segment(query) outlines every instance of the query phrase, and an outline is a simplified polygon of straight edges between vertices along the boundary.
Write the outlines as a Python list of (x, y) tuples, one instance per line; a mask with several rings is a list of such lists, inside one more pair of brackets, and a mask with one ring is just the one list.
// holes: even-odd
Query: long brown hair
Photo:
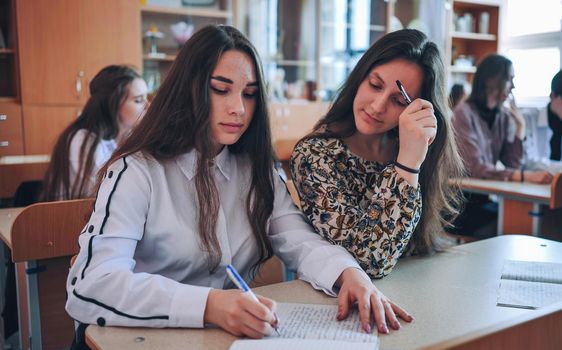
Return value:
[(213, 272), (221, 260), (222, 254), (216, 232), (217, 219), (220, 203), (216, 185), (209, 165), (216, 155), (212, 143), (209, 117), (210, 113), (210, 78), (222, 54), (230, 50), (237, 50), (247, 54), (254, 63), (258, 88), (256, 95), (256, 107), (249, 127), (239, 140), (228, 148), (232, 153), (247, 155), (252, 164), (252, 176), (250, 189), (246, 202), (247, 215), (259, 248), (259, 256), (255, 266), (272, 256), (272, 248), (267, 236), (267, 221), (272, 212), (274, 195), (273, 186), (273, 157), (264, 83), (261, 64), (256, 50), (246, 37), (232, 26), (212, 25), (203, 28), (194, 34), (183, 46), (173, 64), (167, 77), (158, 90), (146, 114), (132, 134), (116, 152), (100, 174), (102, 175), (110, 164), (119, 158), (138, 152), (148, 155), (160, 161), (172, 159), (184, 153), (196, 150), (199, 156), (195, 178), (199, 213), (198, 218), (199, 235), (201, 248), (207, 253), (209, 269)]
[[(108, 140), (115, 139), (118, 135), (119, 130), (118, 115), (119, 108), (127, 96), (129, 86), (133, 80), (141, 77), (132, 67), (119, 65), (112, 65), (104, 68), (93, 78), (89, 85), (91, 95), (79, 117), (66, 128), (59, 137), (52, 152), (50, 163), (44, 179), (44, 187), (41, 200), (64, 200), (82, 198), (93, 194), (88, 192), (95, 184), (89, 183), (94, 167), (94, 155), (97, 147), (101, 140)], [(75, 178), (71, 187), (70, 170), (70, 148), (72, 140), (79, 130), (87, 130), (87, 135), (80, 147), (79, 154), (79, 167)]]
[(474, 74), (471, 93), (467, 100), (467, 102), (471, 103), (480, 108), (487, 108), (488, 100), (488, 96), (490, 93), (490, 82), (495, 83), (493, 88), (503, 90), (510, 78), (509, 75), (512, 63), (509, 59), (501, 55), (496, 54), (492, 54), (485, 57), (478, 65), (476, 73)]
[(464, 168), (457, 147), (449, 118), (450, 113), (446, 100), (443, 60), (436, 45), (432, 42), (420, 30), (404, 29), (387, 34), (370, 47), (359, 61), (339, 91), (327, 114), (315, 126), (314, 130), (304, 138), (317, 137), (331, 137), (344, 138), (353, 135), (356, 131), (353, 112), (353, 104), (358, 88), (373, 68), (396, 59), (405, 59), (418, 65), (423, 71), (421, 98), (432, 102), (437, 121), (437, 134), (434, 141), (429, 147), (428, 152), (420, 170), (419, 182), (421, 187), (423, 209), (420, 220), (409, 243), (409, 251), (418, 254), (426, 254), (441, 249), (440, 236), (445, 227), (451, 227), (463, 200), (458, 186), (448, 184), (448, 179), (462, 176)]

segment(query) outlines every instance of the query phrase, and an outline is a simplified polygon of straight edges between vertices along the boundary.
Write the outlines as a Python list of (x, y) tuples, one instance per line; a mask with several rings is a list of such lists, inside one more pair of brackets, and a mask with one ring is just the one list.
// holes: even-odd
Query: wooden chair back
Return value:
[(76, 200), (38, 203), (26, 207), (15, 219), (11, 230), (12, 252), (12, 258), (14, 262), (19, 262), (67, 256), (71, 256), (79, 252), (77, 238), (87, 222), (93, 209), (94, 199), (82, 199)]

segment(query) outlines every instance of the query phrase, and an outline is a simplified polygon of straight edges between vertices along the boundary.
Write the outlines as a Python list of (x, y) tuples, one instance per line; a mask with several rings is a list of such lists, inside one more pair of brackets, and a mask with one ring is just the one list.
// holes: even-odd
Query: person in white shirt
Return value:
[(259, 338), (276, 326), (275, 301), (262, 297), (257, 302), (234, 286), (227, 276), (225, 267), (232, 263), (246, 280), (251, 280), (260, 264), (275, 254), (303, 280), (339, 300), (339, 319), (346, 318), (351, 305), (358, 303), (363, 330), (370, 332), (373, 316), (379, 332), (388, 333), (387, 321), (394, 330), (400, 328), (397, 316), (409, 322), (413, 317), (382, 294), (344, 248), (332, 245), (316, 233), (293, 203), (285, 185), (275, 171), (266, 101), (266, 89), (260, 62), (254, 46), (236, 29), (229, 26), (207, 26), (193, 35), (183, 47), (143, 119), (102, 170), (105, 174), (98, 192), (94, 212), (79, 239), (80, 251), (67, 279), (68, 300), (65, 309), (74, 319), (84, 324), (153, 327), (202, 327), (213, 324), (235, 335)]
[(58, 139), (51, 156), (51, 161), (44, 180), (42, 200), (62, 200), (93, 197), (95, 188), (97, 172), (109, 159), (120, 143), (127, 137), (138, 120), (143, 116), (147, 102), (147, 87), (145, 82), (137, 72), (130, 67), (122, 65), (113, 65), (103, 68), (92, 80), (89, 86), (91, 95), (79, 117), (64, 130)]

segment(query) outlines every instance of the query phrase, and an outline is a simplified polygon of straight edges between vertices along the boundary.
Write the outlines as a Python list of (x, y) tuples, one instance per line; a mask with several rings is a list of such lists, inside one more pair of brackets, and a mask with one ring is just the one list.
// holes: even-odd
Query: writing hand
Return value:
[(273, 333), (273, 327), (277, 326), (274, 314), (276, 307), (275, 301), (258, 295), (259, 303), (252, 299), (249, 295), (238, 290), (225, 290), (213, 289), (209, 293), (205, 310), (204, 317), (204, 322), (214, 324), (234, 335), (239, 336), (246, 336), (250, 338), (258, 339)]

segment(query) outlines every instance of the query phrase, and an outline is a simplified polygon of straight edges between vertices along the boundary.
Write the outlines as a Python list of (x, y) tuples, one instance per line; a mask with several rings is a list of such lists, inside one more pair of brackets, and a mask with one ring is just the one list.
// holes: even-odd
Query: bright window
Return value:
[(507, 56), (514, 62), (515, 78), (514, 80), (515, 88), (513, 92), (517, 100), (526, 99), (544, 98), (550, 95), (550, 83), (553, 76), (558, 72), (560, 65), (560, 51), (558, 47), (549, 47), (551, 48), (528, 49), (511, 49), (507, 51)]
[(506, 35), (510, 37), (524, 35), (561, 31), (562, 2), (559, 0), (507, 0), (507, 12)]
[(562, 33), (561, 29), (562, 15), (562, 0), (536, 0), (532, 1), (514, 0), (506, 0), (506, 12), (503, 18), (505, 32), (502, 37), (501, 48), (503, 53), (513, 61), (515, 72), (515, 87), (514, 94), (521, 106), (538, 107), (546, 105), (550, 91), (550, 82), (555, 73), (559, 71), (562, 65), (561, 55), (562, 43)]

